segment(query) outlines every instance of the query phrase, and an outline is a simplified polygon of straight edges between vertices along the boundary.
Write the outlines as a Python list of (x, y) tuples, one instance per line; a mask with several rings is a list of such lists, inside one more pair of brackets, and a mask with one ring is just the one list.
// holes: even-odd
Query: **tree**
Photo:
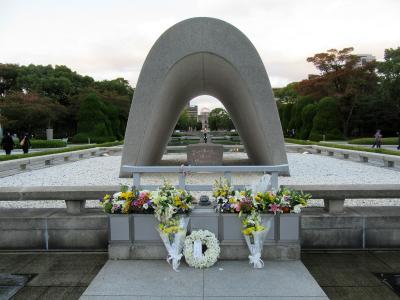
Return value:
[(314, 104), (308, 104), (302, 109), (301, 114), (302, 122), (302, 126), (299, 134), (301, 139), (308, 139), (313, 126), (313, 120), (316, 114), (318, 109), (318, 105)]
[(386, 107), (387, 111), (384, 118), (385, 118), (386, 123), (390, 124), (393, 132), (400, 129), (400, 46), (396, 49), (389, 48), (385, 50), (384, 58), (384, 62), (379, 62), (377, 66), (380, 84), (380, 88), (379, 93), (382, 99), (382, 107)]
[(291, 114), (293, 107), (294, 104), (292, 103), (282, 103), (278, 102), (278, 111), (279, 111), (282, 128), (284, 133), (286, 133), (290, 130), (289, 125), (291, 118)]
[(6, 92), (10, 90), (11, 88), (15, 86), (16, 81), (18, 74), (18, 66), (14, 64), (0, 64), (0, 97), (4, 97), (6, 96)]
[(313, 63), (320, 72), (320, 75), (311, 76), (310, 79), (301, 81), (296, 87), (297, 91), (303, 95), (308, 95), (314, 99), (318, 100), (324, 97), (332, 97), (338, 101), (338, 105), (341, 118), (341, 124), (337, 129), (341, 128), (346, 138), (351, 131), (352, 121), (364, 98), (368, 97), (372, 94), (376, 93), (377, 87), (377, 77), (375, 71), (376, 64), (372, 62), (364, 66), (356, 66), (359, 58), (351, 53), (354, 49), (350, 47), (341, 50), (331, 49), (324, 53), (320, 53), (316, 54), (312, 57), (307, 58), (307, 61)]
[(300, 98), (299, 96), (294, 104), (293, 104), (291, 112), (291, 118), (288, 127), (289, 130), (294, 129), (296, 130), (296, 137), (300, 137), (300, 132), (303, 125), (302, 115), (302, 111), (305, 106), (314, 102), (312, 98), (307, 96), (300, 96)]
[[(333, 49), (327, 50), (327, 52), (320, 53), (316, 54), (312, 57), (308, 57), (306, 61), (313, 63), (316, 68), (323, 74), (328, 74), (334, 72), (336, 72), (347, 69), (351, 69), (355, 66), (358, 61), (358, 57), (350, 53), (355, 49), (352, 47), (348, 47), (341, 50)], [(336, 89), (340, 89), (340, 81), (338, 81)]]
[(296, 102), (297, 98), (299, 95), (295, 87), (297, 86), (297, 82), (293, 82), (282, 88), (276, 88), (274, 89), (274, 93), (275, 97), (279, 100), (279, 102), (283, 104), (287, 104)]
[[(74, 136), (77, 132), (80, 106), (86, 98), (88, 94), (95, 93), (103, 105), (107, 107), (107, 116), (111, 121), (113, 133), (117, 138), (122, 138), (124, 134), (134, 90), (125, 79), (119, 78), (112, 80), (105, 80), (98, 82), (88, 76), (83, 76), (78, 74), (67, 67), (62, 65), (50, 66), (34, 65), (22, 66), (10, 64), (0, 64), (0, 101), (10, 101), (9, 94), (25, 95), (28, 97), (34, 95), (38, 98), (43, 99), (47, 99), (49, 105), (54, 103), (54, 107), (60, 107), (64, 110), (62, 114), (57, 114), (57, 119), (51, 121), (55, 130), (55, 136), (63, 137), (68, 136)], [(37, 118), (37, 123), (31, 123), (29, 128), (40, 133), (42, 129), (42, 119)], [(9, 105), (17, 105), (15, 101)]]
[(187, 108), (185, 108), (180, 115), (176, 125), (175, 128), (177, 130), (192, 130), (196, 129), (197, 125), (197, 118), (194, 117), (189, 114)]
[(80, 106), (78, 120), (78, 133), (75, 137), (75, 141), (84, 141), (88, 138), (91, 138), (92, 141), (105, 140), (115, 140), (115, 137), (110, 119), (108, 115), (109, 111), (107, 110), (107, 106), (99, 99), (98, 95), (94, 93), (89, 93)]
[(35, 94), (26, 94), (19, 92), (10, 92), (4, 99), (0, 100), (0, 105), (1, 117), (0, 122), (8, 131), (18, 133), (28, 132), (40, 136), (46, 128), (52, 128), (54, 125), (56, 129), (58, 125), (58, 120), (63, 118), (66, 113), (65, 107), (55, 102), (48, 98)]
[(124, 95), (129, 96), (131, 99), (135, 90), (130, 86), (128, 81), (126, 79), (122, 78), (116, 78), (118, 79), (110, 80), (104, 80), (99, 82), (95, 82), (94, 87), (100, 92), (107, 92), (112, 91), (120, 95)]
[(210, 112), (208, 120), (209, 126), (211, 130), (229, 130), (234, 129), (234, 126), (232, 121), (229, 115), (225, 109), (221, 108), (215, 108)]
[(340, 130), (338, 129), (340, 124), (339, 114), (339, 110), (336, 99), (331, 97), (327, 97), (320, 100), (318, 104), (314, 119), (312, 129), (310, 135), (310, 139), (315, 140), (322, 140), (322, 137), (324, 134), (327, 140), (334, 139), (343, 139)]

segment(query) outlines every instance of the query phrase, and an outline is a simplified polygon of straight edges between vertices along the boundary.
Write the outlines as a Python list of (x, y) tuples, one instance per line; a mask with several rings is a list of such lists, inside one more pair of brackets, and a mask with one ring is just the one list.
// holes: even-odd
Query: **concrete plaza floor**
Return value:
[[(303, 263), (330, 299), (350, 299), (383, 300), (400, 299), (394, 292), (377, 278), (373, 273), (400, 273), (400, 251), (302, 251), (302, 258)], [(0, 273), (11, 274), (34, 274), (31, 280), (12, 299), (79, 299), (90, 283), (107, 261), (107, 253), (4, 253), (0, 254)], [(226, 274), (225, 281), (232, 281), (236, 279), (229, 276), (229, 270), (222, 266), (223, 270), (215, 269), (215, 275)], [(293, 283), (287, 281), (278, 282), (276, 289), (284, 290)], [(245, 283), (245, 272), (242, 272), (237, 288), (243, 287)], [(243, 270), (250, 270), (246, 262)], [(199, 287), (193, 286), (194, 291)], [(223, 299), (232, 299), (230, 296)], [(263, 299), (261, 296), (254, 299)], [(294, 300), (296, 298), (292, 297), (288, 299)], [(0, 287), (0, 299), (2, 299)]]
[(82, 295), (81, 300), (102, 299), (129, 299), (136, 300), (141, 299), (164, 300), (191, 299), (195, 300), (202, 299), (212, 300), (221, 299), (244, 299), (248, 300), (265, 299), (286, 300), (303, 299), (327, 300), (326, 295), (308, 271), (300, 261), (266, 261), (263, 269), (255, 269), (246, 261), (219, 261), (210, 268), (201, 270), (192, 268), (182, 262), (178, 272), (173, 272), (172, 267), (162, 260), (139, 260), (121, 261), (109, 260)]

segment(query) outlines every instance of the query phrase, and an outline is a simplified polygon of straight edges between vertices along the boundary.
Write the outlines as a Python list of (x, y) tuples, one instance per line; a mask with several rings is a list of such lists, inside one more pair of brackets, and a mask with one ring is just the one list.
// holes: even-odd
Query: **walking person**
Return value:
[(12, 150), (14, 149), (15, 145), (15, 144), (12, 137), (10, 133), (9, 132), (2, 138), (1, 145), (4, 150), (5, 150), (6, 154), (6, 155), (10, 155)]
[(373, 149), (376, 145), (376, 148), (381, 148), (382, 140), (382, 136), (381, 131), (382, 130), (378, 129), (375, 134), (374, 137), (375, 138), (374, 143), (372, 146)]
[(398, 143), (397, 150), (400, 150), (400, 131), (399, 131), (396, 133), (398, 137)]
[(22, 149), (24, 154), (27, 154), (29, 151), (30, 145), (31, 147), (31, 142), (30, 142), (28, 134), (24, 134), (24, 136), (20, 143), (20, 145)]

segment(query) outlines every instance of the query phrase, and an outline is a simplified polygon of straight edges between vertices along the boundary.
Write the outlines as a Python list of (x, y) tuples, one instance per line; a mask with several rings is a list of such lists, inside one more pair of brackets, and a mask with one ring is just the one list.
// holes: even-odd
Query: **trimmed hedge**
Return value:
[[(354, 139), (349, 141), (349, 144), (362, 145), (371, 145), (373, 144), (375, 139), (373, 138), (357, 138), (359, 139)], [(399, 139), (398, 137), (389, 137), (387, 138), (382, 138), (382, 144), (385, 145), (398, 145)]]
[(290, 138), (285, 138), (285, 142), (290, 143), (305, 145), (314, 145), (317, 143), (315, 142), (308, 141), (306, 140), (302, 140)]
[(123, 141), (116, 141), (114, 142), (104, 143), (100, 144), (82, 145), (59, 149), (51, 150), (36, 152), (25, 154), (0, 155), (0, 161), (6, 161), (18, 159), (23, 158), (35, 157), (45, 155), (62, 153), (88, 149), (99, 147), (110, 147), (119, 145), (123, 145)]
[(89, 134), (83, 133), (79, 133), (77, 134), (71, 138), (71, 142), (74, 143), (88, 143), (89, 137), (91, 143), (100, 143), (113, 142), (116, 140), (114, 136), (100, 136), (102, 137), (90, 136)]
[[(67, 146), (67, 142), (60, 140), (54, 139), (56, 140), (46, 140), (32, 139), (30, 140), (31, 144), (31, 148), (35, 149), (42, 148), (62, 148)], [(21, 148), (19, 139), (14, 139), (15, 147), (15, 149), (19, 149)]]
[(65, 147), (67, 146), (67, 142), (60, 140), (31, 140), (32, 149), (33, 148), (60, 148)]

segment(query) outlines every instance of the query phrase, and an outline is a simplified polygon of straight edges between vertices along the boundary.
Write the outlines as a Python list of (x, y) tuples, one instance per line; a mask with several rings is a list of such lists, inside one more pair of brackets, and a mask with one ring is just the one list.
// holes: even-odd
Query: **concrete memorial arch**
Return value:
[[(135, 165), (139, 166), (156, 165), (161, 159), (167, 143), (182, 110), (187, 102), (199, 95), (208, 94), (220, 100), (228, 111), (240, 135), (249, 157), (255, 164), (270, 165), (286, 164), (287, 160), (282, 130), (276, 105), (266, 70), (256, 49), (247, 37), (235, 27), (219, 19), (201, 17), (185, 20), (174, 25), (161, 35), (151, 49), (142, 68), (135, 91), (127, 125), (121, 165)], [(121, 171), (121, 176), (129, 175)]]

